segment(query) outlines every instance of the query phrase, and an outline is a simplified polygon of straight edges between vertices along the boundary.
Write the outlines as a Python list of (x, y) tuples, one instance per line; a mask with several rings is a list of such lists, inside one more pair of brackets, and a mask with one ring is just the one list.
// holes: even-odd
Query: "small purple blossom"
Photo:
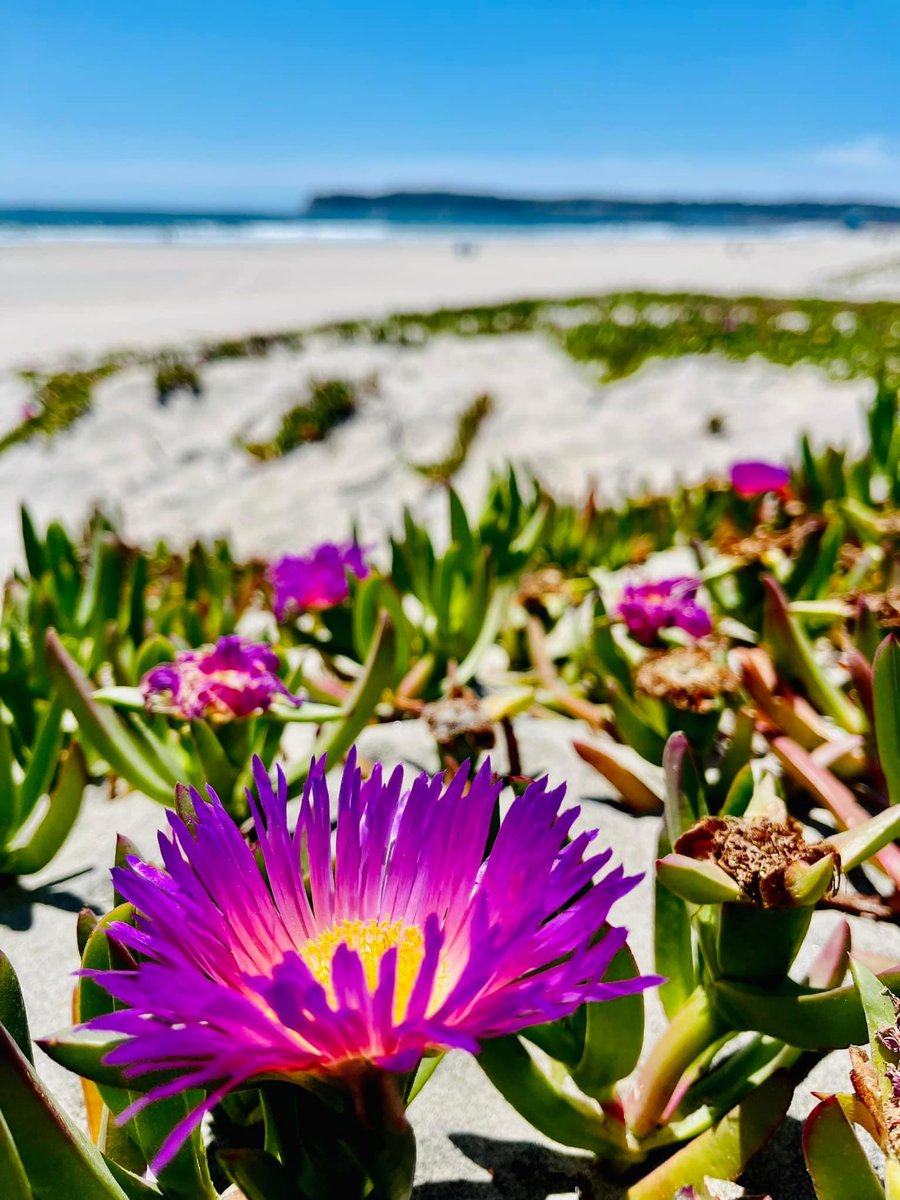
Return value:
[(625, 623), (632, 636), (644, 645), (652, 645), (663, 628), (678, 627), (696, 639), (705, 636), (713, 630), (710, 613), (696, 601), (700, 580), (690, 577), (675, 577), (656, 582), (626, 586), (617, 610), (618, 615)]
[(788, 495), (790, 480), (790, 471), (783, 466), (762, 461), (747, 460), (734, 463), (730, 470), (731, 485), (740, 498), (751, 499), (771, 492), (783, 496)]
[(238, 636), (227, 636), (219, 639), (215, 646), (178, 653), (174, 662), (161, 664), (146, 674), (140, 684), (147, 708), (166, 708), (185, 720), (207, 717), (220, 721), (244, 717), (267, 710), (278, 695), (297, 705), (302, 699), (290, 693), (278, 675), (279, 660), (269, 644), (248, 642)]
[(606, 969), (627, 938), (626, 929), (606, 925), (611, 907), (639, 881), (611, 863), (612, 851), (593, 848), (595, 832), (572, 833), (578, 808), (561, 809), (565, 791), (539, 780), (513, 801), (485, 857), (500, 788), (487, 763), (472, 780), (466, 767), (450, 780), (421, 774), (406, 791), (401, 767), (386, 777), (378, 763), (365, 781), (352, 754), (341, 775), (334, 844), (324, 758), (312, 763), (294, 829), (288, 824), (286, 779), (280, 769), (275, 788), (262, 762), (253, 761), (257, 796), (248, 793), (259, 849), (251, 849), (211, 788), (208, 802), (193, 790), (191, 823), (170, 812), (168, 836), (159, 835), (162, 870), (130, 857), (128, 867), (112, 871), (116, 887), (138, 912), (135, 925), (112, 924), (110, 934), (140, 955), (135, 969), (97, 972), (93, 978), (119, 1002), (116, 1011), (90, 1021), (89, 1027), (123, 1035), (106, 1059), (132, 1080), (161, 1069), (177, 1077), (153, 1087), (118, 1118), (124, 1120), (155, 1100), (196, 1087), (208, 1095), (170, 1135), (153, 1167), (165, 1166), (200, 1118), (229, 1091), (255, 1081), (314, 1073), (334, 1080), (366, 1063), (395, 1073), (412, 1070), (427, 1051), (458, 1047), (477, 1054), (479, 1042), (572, 1014), (581, 1004), (636, 993), (660, 981), (655, 976), (605, 982)]
[(297, 556), (287, 555), (270, 564), (268, 578), (274, 589), (273, 609), (279, 621), (306, 611), (319, 611), (331, 608), (343, 602), (349, 594), (348, 573), (362, 580), (369, 574), (362, 547), (357, 542), (337, 543), (326, 542), (319, 545), (305, 555)]

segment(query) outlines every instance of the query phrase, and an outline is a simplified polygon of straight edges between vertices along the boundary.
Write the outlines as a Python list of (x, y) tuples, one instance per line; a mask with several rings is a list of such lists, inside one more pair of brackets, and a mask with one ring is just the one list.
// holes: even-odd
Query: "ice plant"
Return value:
[(332, 860), (331, 805), (323, 760), (312, 763), (294, 831), (288, 826), (286, 785), (281, 771), (274, 787), (259, 758), (253, 763), (257, 794), (249, 796), (258, 842), (256, 855), (210, 788), (208, 802), (192, 790), (191, 804), (170, 815), (170, 835), (160, 837), (162, 870), (134, 858), (113, 873), (117, 890), (138, 910), (135, 925), (111, 925), (112, 936), (141, 956), (134, 969), (102, 972), (95, 977), (121, 1007), (89, 1024), (124, 1036), (105, 1061), (120, 1066), (134, 1087), (147, 1072), (170, 1071), (176, 1077), (152, 1087), (131, 1110), (189, 1088), (209, 1089), (206, 1097), (172, 1133), (157, 1158), (157, 1168), (169, 1161), (190, 1130), (229, 1091), (255, 1081), (313, 1079), (350, 1092), (375, 1078), (384, 1090), (429, 1053), (455, 1047), (478, 1053), (479, 1042), (571, 1014), (583, 1004), (636, 993), (658, 981), (652, 976), (604, 982), (605, 970), (626, 941), (625, 929), (604, 927), (612, 905), (638, 883), (617, 865), (598, 878), (612, 851), (590, 851), (593, 832), (569, 837), (578, 809), (560, 810), (566, 788), (535, 782), (513, 802), (486, 857), (485, 852), (501, 785), (485, 765), (472, 780), (464, 767), (449, 782), (422, 774), (406, 792), (400, 767), (386, 779), (379, 764), (364, 781), (352, 754), (341, 776), (334, 855)]
[[(853, 962), (851, 969), (865, 1016), (869, 1042), (868, 1051), (852, 1044), (849, 1048), (851, 1093), (816, 1096), (820, 1101), (806, 1120), (803, 1137), (804, 1156), (819, 1200), (841, 1200), (852, 1195), (863, 1200), (896, 1200), (900, 1195), (900, 1026), (900, 999), (860, 962)], [(884, 1155), (883, 1184), (875, 1175), (865, 1150), (857, 1139), (855, 1126), (862, 1128), (875, 1142)]]
[(366, 578), (370, 571), (364, 559), (364, 550), (356, 541), (342, 543), (323, 542), (305, 555), (286, 555), (270, 564), (268, 576), (274, 590), (273, 609), (279, 622), (306, 611), (320, 611), (335, 607), (344, 601), (349, 594), (348, 575), (352, 574), (358, 579)]
[(737, 693), (740, 681), (737, 676), (716, 652), (716, 647), (698, 643), (666, 651), (649, 653), (640, 664), (635, 674), (635, 688), (643, 694), (666, 701), (677, 708), (697, 713), (713, 712), (723, 697)]
[(300, 704), (300, 697), (291, 694), (278, 675), (279, 660), (269, 644), (248, 642), (238, 636), (221, 637), (214, 646), (177, 653), (174, 662), (161, 664), (147, 673), (140, 684), (147, 709), (168, 711), (185, 720), (205, 718), (222, 721), (245, 717), (267, 710), (278, 696), (293, 704)]
[(652, 645), (662, 629), (675, 627), (683, 630), (696, 639), (705, 636), (713, 630), (710, 614), (696, 599), (700, 581), (695, 578), (681, 576), (643, 584), (625, 586), (617, 611), (632, 635), (644, 645)]
[(734, 463), (730, 470), (731, 486), (738, 496), (745, 499), (752, 499), (770, 492), (784, 497), (789, 493), (790, 471), (786, 468), (777, 464), (756, 460), (746, 460)]

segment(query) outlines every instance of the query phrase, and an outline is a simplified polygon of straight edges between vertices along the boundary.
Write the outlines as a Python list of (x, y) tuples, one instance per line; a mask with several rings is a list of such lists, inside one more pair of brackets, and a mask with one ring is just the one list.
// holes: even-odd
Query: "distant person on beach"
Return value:
[(466, 240), (462, 240), (453, 243), (453, 252), (455, 256), (463, 258), (472, 257), (476, 256), (478, 252), (478, 247), (476, 243)]

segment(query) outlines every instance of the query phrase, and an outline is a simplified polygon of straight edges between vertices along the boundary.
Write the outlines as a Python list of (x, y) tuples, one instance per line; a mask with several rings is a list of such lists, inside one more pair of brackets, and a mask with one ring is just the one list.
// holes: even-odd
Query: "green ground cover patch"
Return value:
[[(603, 381), (615, 381), (635, 372), (650, 358), (676, 358), (690, 354), (716, 354), (741, 362), (758, 355), (778, 365), (812, 364), (838, 379), (863, 376), (886, 380), (891, 387), (900, 379), (900, 303), (893, 301), (858, 302), (812, 298), (725, 297), (702, 293), (660, 293), (635, 291), (559, 299), (527, 299), (508, 303), (395, 314), (387, 319), (332, 322), (303, 331), (276, 331), (204, 344), (174, 361), (161, 362), (160, 352), (124, 351), (107, 356), (92, 367), (49, 375), (23, 373), (33, 387), (36, 411), (0, 439), (0, 451), (39, 434), (52, 436), (68, 428), (89, 409), (93, 386), (125, 366), (147, 365), (170, 391), (172, 370), (178, 372), (175, 387), (199, 385), (198, 365), (219, 360), (264, 357), (276, 348), (299, 352), (309, 335), (330, 336), (348, 341), (418, 347), (431, 336), (499, 336), (538, 331), (553, 339), (577, 362), (597, 365)], [(324, 428), (347, 402), (325, 399), (316, 415), (314, 401), (305, 401), (289, 414), (274, 442), (287, 449), (271, 449), (259, 457), (276, 456)]]

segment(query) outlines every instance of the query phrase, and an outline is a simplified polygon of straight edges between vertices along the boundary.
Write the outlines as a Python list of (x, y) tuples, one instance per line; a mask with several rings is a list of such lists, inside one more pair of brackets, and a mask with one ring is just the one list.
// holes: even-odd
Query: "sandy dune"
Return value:
[[(596, 372), (575, 363), (545, 334), (479, 338), (437, 337), (420, 347), (348, 345), (317, 337), (299, 354), (279, 352), (264, 360), (225, 361), (203, 368), (203, 398), (177, 393), (165, 409), (157, 405), (151, 369), (134, 367), (96, 386), (93, 411), (64, 435), (15, 447), (0, 457), (0, 566), (18, 559), (17, 505), (26, 501), (41, 524), (60, 516), (75, 527), (96, 501), (121, 518), (127, 536), (147, 541), (164, 536), (182, 544), (196, 535), (230, 535), (241, 554), (298, 551), (321, 538), (346, 536), (355, 519), (367, 540), (379, 542), (397, 521), (402, 503), (412, 504), (419, 516), (440, 523), (446, 510), (443, 495), (409, 465), (443, 459), (453, 442), (458, 414), (479, 394), (488, 393), (495, 403), (455, 483), (474, 512), (482, 502), (490, 471), (511, 461), (532, 471), (556, 492), (580, 499), (591, 482), (608, 495), (645, 483), (658, 487), (724, 469), (738, 456), (781, 458), (794, 451), (798, 430), (812, 430), (816, 441), (856, 441), (873, 384), (865, 379), (835, 384), (814, 366), (779, 367), (760, 359), (742, 365), (709, 356), (651, 361), (632, 376), (607, 386), (596, 381)], [(363, 399), (360, 413), (322, 443), (304, 446), (282, 459), (261, 464), (240, 447), (239, 438), (269, 435), (311, 377), (378, 380), (378, 392)], [(711, 436), (706, 426), (713, 414), (724, 418), (724, 435)], [(10, 409), (16, 389), (7, 388)]]

